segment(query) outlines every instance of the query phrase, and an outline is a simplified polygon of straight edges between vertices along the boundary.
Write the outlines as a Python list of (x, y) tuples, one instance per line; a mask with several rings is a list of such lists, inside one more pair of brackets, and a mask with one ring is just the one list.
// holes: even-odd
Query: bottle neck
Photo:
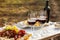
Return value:
[(49, 6), (49, 1), (46, 1), (46, 4), (44, 10), (47, 10)]
[(49, 1), (46, 1), (46, 6), (44, 7), (48, 7), (48, 5)]

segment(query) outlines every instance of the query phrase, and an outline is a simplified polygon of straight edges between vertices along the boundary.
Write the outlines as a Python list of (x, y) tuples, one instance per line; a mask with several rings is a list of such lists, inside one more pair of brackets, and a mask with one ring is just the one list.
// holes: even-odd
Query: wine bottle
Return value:
[(46, 10), (47, 16), (47, 24), (49, 22), (50, 14), (50, 9), (49, 4), (49, 0), (47, 0), (46, 3), (44, 10), (45, 12)]

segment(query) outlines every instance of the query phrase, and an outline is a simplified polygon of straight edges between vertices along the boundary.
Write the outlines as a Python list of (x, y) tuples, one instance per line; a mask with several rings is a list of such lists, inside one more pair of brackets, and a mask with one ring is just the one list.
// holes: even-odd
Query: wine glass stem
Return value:
[(32, 31), (32, 34), (34, 34), (34, 26), (31, 27)]

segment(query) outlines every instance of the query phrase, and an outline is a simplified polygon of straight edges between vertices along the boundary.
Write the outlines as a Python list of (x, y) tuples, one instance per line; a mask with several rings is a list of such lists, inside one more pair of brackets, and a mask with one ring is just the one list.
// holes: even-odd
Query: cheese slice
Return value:
[(28, 25), (28, 21), (26, 19), (24, 22), (25, 25)]
[(41, 25), (40, 22), (37, 22), (33, 25), (37, 27)]

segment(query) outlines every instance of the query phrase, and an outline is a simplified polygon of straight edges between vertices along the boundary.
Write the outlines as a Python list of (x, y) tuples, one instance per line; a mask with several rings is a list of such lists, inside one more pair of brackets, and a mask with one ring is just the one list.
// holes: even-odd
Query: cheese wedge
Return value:
[(40, 22), (37, 22), (33, 25), (37, 27), (41, 25)]

